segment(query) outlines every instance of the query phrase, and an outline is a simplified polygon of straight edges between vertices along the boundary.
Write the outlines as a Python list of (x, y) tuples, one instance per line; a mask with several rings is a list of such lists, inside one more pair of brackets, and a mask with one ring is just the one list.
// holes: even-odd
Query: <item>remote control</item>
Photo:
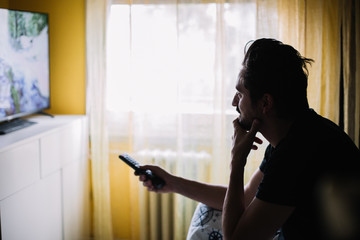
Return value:
[(142, 174), (144, 174), (147, 178), (151, 180), (156, 189), (160, 189), (165, 185), (165, 181), (159, 177), (152, 173), (152, 171), (148, 169), (147, 170), (143, 169), (140, 168), (140, 164), (128, 154), (124, 153), (124, 154), (119, 155), (119, 158), (124, 161), (127, 165), (134, 169), (137, 173)]

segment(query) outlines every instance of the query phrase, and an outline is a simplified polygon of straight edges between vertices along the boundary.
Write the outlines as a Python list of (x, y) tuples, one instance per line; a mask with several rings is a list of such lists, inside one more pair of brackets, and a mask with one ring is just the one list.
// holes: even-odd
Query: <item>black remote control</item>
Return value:
[(148, 170), (142, 169), (140, 168), (140, 164), (128, 154), (124, 153), (124, 154), (119, 155), (119, 158), (124, 161), (127, 165), (134, 169), (137, 173), (142, 174), (144, 174), (147, 178), (151, 180), (156, 189), (160, 189), (165, 185), (165, 181), (159, 177), (153, 174), (151, 170), (147, 169)]

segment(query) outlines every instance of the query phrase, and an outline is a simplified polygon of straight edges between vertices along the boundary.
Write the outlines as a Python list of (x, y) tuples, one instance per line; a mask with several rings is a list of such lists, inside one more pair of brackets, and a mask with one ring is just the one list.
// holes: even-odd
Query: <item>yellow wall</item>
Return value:
[(49, 28), (50, 50), (50, 81), (51, 107), (47, 112), (54, 114), (85, 114), (85, 95), (86, 91), (85, 82), (85, 0), (0, 0), (0, 7), (18, 10), (24, 10), (44, 12), (49, 14)]

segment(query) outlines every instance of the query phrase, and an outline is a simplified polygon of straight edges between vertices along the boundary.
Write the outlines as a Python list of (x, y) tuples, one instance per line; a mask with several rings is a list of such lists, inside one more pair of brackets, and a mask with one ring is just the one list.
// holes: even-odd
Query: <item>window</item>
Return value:
[[(109, 24), (108, 47), (108, 91), (107, 106), (109, 111), (162, 112), (205, 113), (213, 113), (216, 109), (213, 104), (217, 85), (215, 81), (224, 81), (221, 85), (225, 88), (223, 94), (227, 94), (226, 99), (227, 110), (232, 110), (231, 101), (233, 96), (236, 77), (241, 65), (241, 60), (243, 56), (243, 47), (249, 39), (254, 39), (255, 33), (255, 11), (248, 11), (249, 8), (256, 8), (255, 4), (248, 3), (246, 7), (236, 7), (224, 4), (225, 12), (223, 20), (219, 24), (216, 4), (192, 4), (134, 5), (130, 6), (123, 4), (112, 5)], [(223, 79), (215, 79), (219, 77)]]
[[(111, 8), (108, 33), (108, 55), (107, 108), (110, 118), (110, 133), (119, 137), (128, 137), (130, 131), (147, 131), (148, 136), (153, 144), (164, 147), (178, 146), (178, 137), (170, 138), (181, 132), (187, 143), (201, 140), (210, 144), (213, 140), (213, 129), (221, 121), (230, 122), (237, 114), (231, 103), (234, 95), (237, 76), (241, 66), (245, 44), (250, 40), (255, 38), (256, 24), (256, 3), (247, 3), (218, 5), (214, 3), (204, 4), (149, 4), (145, 5), (137, 4), (130, 5), (122, 4), (114, 4)], [(232, 132), (231, 125), (226, 127)], [(130, 118), (126, 113), (132, 114)]]

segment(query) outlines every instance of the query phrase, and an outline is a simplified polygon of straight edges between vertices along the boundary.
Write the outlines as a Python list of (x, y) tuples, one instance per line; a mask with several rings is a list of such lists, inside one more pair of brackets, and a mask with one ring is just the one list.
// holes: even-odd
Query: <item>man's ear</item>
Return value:
[(272, 95), (265, 93), (262, 98), (261, 101), (262, 106), (261, 104), (263, 114), (267, 114), (273, 109), (274, 105), (274, 100)]

